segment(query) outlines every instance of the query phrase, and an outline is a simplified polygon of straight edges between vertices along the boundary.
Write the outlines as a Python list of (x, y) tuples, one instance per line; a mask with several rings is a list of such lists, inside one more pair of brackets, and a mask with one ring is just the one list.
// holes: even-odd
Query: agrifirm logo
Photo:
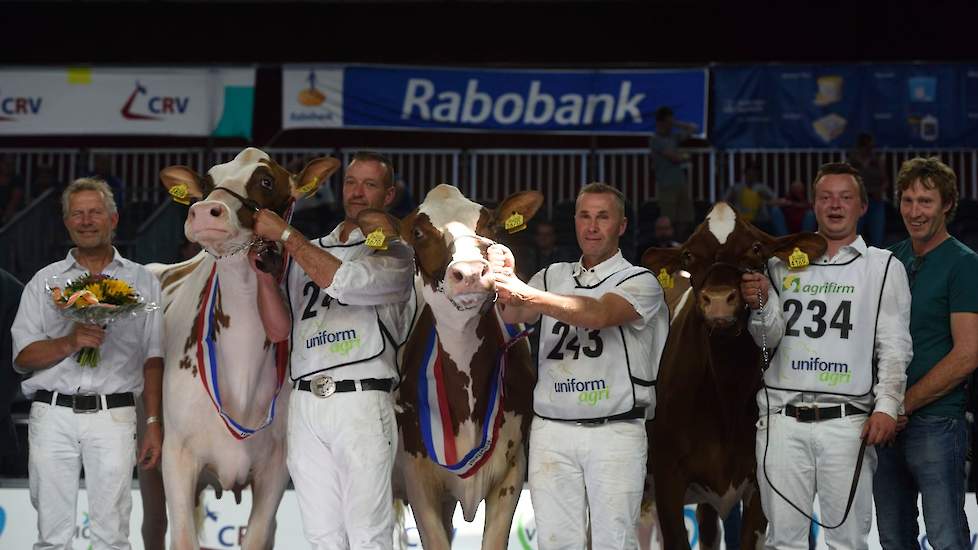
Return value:
[(804, 283), (799, 275), (795, 274), (789, 274), (782, 279), (782, 290), (790, 292), (812, 295), (827, 294), (853, 294), (855, 291), (855, 286), (833, 282), (813, 283)]

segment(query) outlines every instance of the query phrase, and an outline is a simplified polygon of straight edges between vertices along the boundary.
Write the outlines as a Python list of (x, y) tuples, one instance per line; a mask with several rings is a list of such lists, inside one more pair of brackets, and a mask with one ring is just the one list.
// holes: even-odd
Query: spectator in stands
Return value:
[[(795, 180), (790, 184), (788, 193), (779, 201), (780, 206), (785, 222), (788, 233), (796, 233), (802, 231), (814, 231), (814, 216), (811, 203), (808, 198), (805, 184), (799, 180)], [(805, 227), (806, 218), (810, 218), (810, 227)]]
[(11, 474), (20, 450), (11, 414), (11, 406), (19, 390), (19, 377), (12, 367), (12, 355), (11, 328), (20, 302), (23, 286), (14, 276), (0, 268), (0, 475)]
[(687, 237), (692, 229), (694, 214), (691, 189), (687, 181), (684, 165), (690, 160), (688, 154), (679, 151), (679, 145), (697, 129), (694, 124), (675, 120), (673, 109), (663, 105), (656, 112), (656, 131), (650, 139), (650, 145), (655, 176), (656, 196), (661, 213), (669, 217), (675, 224), (677, 234), (682, 238)]
[(125, 182), (119, 177), (113, 174), (112, 163), (112, 159), (110, 155), (102, 153), (92, 155), (92, 165), (90, 170), (82, 176), (86, 177), (104, 180), (110, 187), (118, 205), (124, 205), (128, 202), (135, 202), (142, 199), (139, 197), (127, 197), (126, 191), (127, 191)]
[(533, 245), (527, 248), (527, 255), (525, 272), (521, 269), (519, 274), (525, 274), (527, 278), (554, 263), (575, 261), (580, 258), (578, 251), (570, 247), (558, 244), (556, 228), (550, 221), (542, 220), (535, 224), (533, 239)]
[(639, 235), (639, 242), (635, 252), (635, 264), (639, 266), (643, 253), (650, 248), (672, 248), (681, 246), (681, 244), (675, 240), (675, 232), (671, 221), (668, 216), (662, 215), (655, 220), (653, 232), (651, 235)]
[(872, 246), (882, 247), (885, 236), (886, 220), (886, 198), (889, 185), (887, 174), (882, 158), (875, 153), (874, 146), (874, 139), (872, 135), (867, 133), (861, 133), (857, 138), (856, 145), (848, 154), (847, 162), (859, 171), (865, 185), (869, 199), (869, 207), (861, 222), (860, 232), (864, 235), (867, 243)]
[(738, 213), (738, 217), (753, 224), (762, 230), (773, 235), (784, 235), (788, 233), (784, 217), (780, 209), (776, 208), (779, 202), (776, 194), (772, 188), (762, 181), (760, 165), (751, 162), (744, 171), (742, 181), (729, 188), (724, 197), (725, 201), (734, 207)]
[(25, 198), (24, 180), (20, 175), (16, 174), (14, 165), (12, 159), (7, 156), (0, 156), (0, 226), (5, 225), (15, 215)]
[(395, 196), (392, 204), (388, 212), (400, 220), (409, 214), (418, 206), (404, 180), (397, 180), (395, 184)]

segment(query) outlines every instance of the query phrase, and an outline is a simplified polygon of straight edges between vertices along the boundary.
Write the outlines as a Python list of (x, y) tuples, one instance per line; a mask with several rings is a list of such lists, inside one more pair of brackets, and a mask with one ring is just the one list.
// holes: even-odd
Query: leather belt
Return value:
[(803, 422), (807, 423), (841, 418), (842, 416), (860, 415), (868, 414), (866, 411), (847, 403), (844, 407), (845, 414), (843, 415), (843, 405), (824, 407), (804, 406), (800, 407), (791, 405), (787, 405), (780, 412), (786, 416), (794, 418), (799, 422)]
[[(95, 413), (103, 408), (103, 396), (98, 394), (78, 394), (72, 395), (57, 393), (46, 390), (37, 390), (32, 401), (42, 402), (54, 405), (72, 408), (75, 413)], [(135, 405), (134, 395), (130, 392), (104, 395), (105, 408), (110, 409)]]
[(629, 411), (603, 418), (577, 420), (553, 418), (548, 418), (551, 420), (574, 423), (578, 425), (591, 426), (603, 425), (611, 422), (624, 420), (641, 419), (645, 419), (645, 408), (637, 407)]
[(307, 391), (312, 393), (318, 397), (325, 398), (337, 392), (370, 391), (377, 391), (390, 392), (394, 386), (394, 380), (389, 378), (385, 379), (377, 379), (369, 378), (358, 380), (345, 380), (335, 381), (331, 378), (327, 376), (317, 376), (310, 380), (299, 380), (294, 384), (294, 388), (303, 391)]

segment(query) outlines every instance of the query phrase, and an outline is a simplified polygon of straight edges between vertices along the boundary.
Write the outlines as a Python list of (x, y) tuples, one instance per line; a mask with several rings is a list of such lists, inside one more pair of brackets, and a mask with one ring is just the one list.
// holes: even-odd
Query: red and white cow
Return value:
[(184, 226), (187, 239), (199, 243), (206, 250), (188, 261), (157, 269), (161, 282), (166, 336), (163, 405), (165, 424), (162, 465), (173, 549), (197, 549), (195, 502), (199, 489), (206, 485), (234, 491), (240, 503), (240, 490), (250, 483), (253, 491), (253, 504), (242, 548), (248, 550), (270, 549), (274, 538), (275, 514), (289, 479), (286, 463), (286, 434), (289, 387), (281, 384), (285, 362), (277, 362), (277, 354), (288, 353), (268, 341), (257, 310), (257, 280), (246, 253), (253, 243), (253, 214), (257, 208), (267, 208), (283, 215), (291, 200), (309, 194), (340, 165), (336, 159), (322, 158), (311, 161), (300, 175), (291, 175), (257, 148), (247, 148), (230, 162), (212, 167), (204, 177), (183, 166), (170, 166), (161, 172), (161, 180), (176, 200), (202, 199), (191, 206)]
[(506, 234), (503, 226), (521, 225), (531, 218), (542, 204), (543, 196), (535, 191), (516, 193), (493, 212), (465, 198), (455, 186), (441, 185), (431, 190), (421, 205), (400, 223), (401, 238), (414, 248), (418, 273), (415, 288), (419, 311), (402, 354), (402, 380), (397, 398), (400, 435), (398, 468), (426, 550), (449, 549), (451, 536), (442, 521), (460, 502), (465, 520), (472, 522), (480, 502), (486, 501), (483, 549), (505, 548), (526, 471), (525, 443), (532, 414), (532, 392), (535, 380), (528, 343), (515, 335), (515, 328), (502, 325), (494, 303), (494, 285), (485, 256), (486, 247)]
[(823, 255), (826, 245), (823, 237), (808, 233), (773, 238), (738, 217), (733, 208), (722, 202), (715, 204), (705, 220), (681, 247), (668, 249), (650, 248), (644, 254), (641, 263), (655, 273), (672, 274), (685, 270), (690, 276), (690, 287), (672, 309), (670, 330), (661, 360), (657, 384), (657, 404), (649, 435), (649, 463), (665, 549), (689, 549), (683, 510), (684, 503), (706, 503), (698, 507), (701, 548), (719, 548), (717, 517), (725, 517), (739, 500), (744, 503), (740, 548), (755, 548), (766, 525), (757, 488), (755, 457), (755, 425), (759, 416), (755, 399), (761, 384), (760, 358), (761, 352), (746, 329), (749, 316), (739, 289), (742, 273), (749, 270), (763, 272), (769, 258), (777, 256), (786, 261), (797, 247), (813, 258)]

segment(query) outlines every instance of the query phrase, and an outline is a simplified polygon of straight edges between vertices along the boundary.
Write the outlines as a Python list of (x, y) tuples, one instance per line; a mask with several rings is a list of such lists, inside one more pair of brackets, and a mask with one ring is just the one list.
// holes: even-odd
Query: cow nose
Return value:
[(737, 311), (740, 305), (739, 294), (737, 288), (721, 288), (719, 289), (704, 289), (700, 294), (700, 300), (703, 313), (708, 320), (717, 321), (731, 319), (735, 319)]
[(489, 266), (483, 262), (457, 262), (452, 265), (450, 269), (450, 275), (457, 283), (464, 284), (473, 284), (477, 282), (488, 274)]

